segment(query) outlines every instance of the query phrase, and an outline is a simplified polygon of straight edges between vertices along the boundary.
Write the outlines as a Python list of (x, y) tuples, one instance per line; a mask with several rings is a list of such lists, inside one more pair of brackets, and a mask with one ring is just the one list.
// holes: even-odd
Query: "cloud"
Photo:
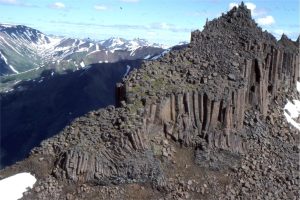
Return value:
[(39, 7), (38, 5), (32, 4), (26, 2), (22, 2), (18, 0), (0, 0), (0, 4), (3, 5), (13, 6), (26, 7)]
[[(267, 13), (265, 9), (257, 9), (257, 7), (254, 3), (248, 2), (245, 3), (246, 7), (251, 10), (252, 15), (255, 19), (259, 25), (270, 25), (275, 23), (275, 21), (274, 17), (270, 15), (266, 15)], [(239, 5), (238, 3), (232, 2), (233, 3), (229, 3), (229, 9), (232, 9), (234, 7), (238, 7)], [(257, 17), (262, 16), (259, 18)]]
[(287, 35), (289, 38), (295, 41), (296, 41), (299, 36), (299, 32), (298, 29), (294, 30), (278, 29), (273, 29), (275, 30), (270, 30), (271, 33), (278, 39), (280, 39), (281, 38), (283, 34)]
[(149, 31), (148, 33), (147, 31), (147, 35), (151, 37), (153, 37), (157, 36), (157, 33), (153, 31)]
[(186, 15), (197, 17), (206, 17), (211, 14), (207, 11), (209, 10), (204, 9), (200, 11), (192, 12), (191, 12)]
[(238, 7), (238, 3), (229, 3), (229, 6), (228, 7), (230, 11), (233, 7)]
[(292, 32), (291, 31), (280, 29), (274, 29), (276, 30), (272, 31), (275, 35), (280, 35), (281, 36), (283, 34), (288, 35)]
[(259, 8), (254, 10), (253, 9), (252, 15), (255, 17), (263, 16), (267, 14), (267, 11), (265, 9)]
[(157, 28), (162, 29), (169, 30), (172, 26), (173, 28), (173, 25), (165, 23), (166, 22), (161, 22), (163, 23), (159, 23), (158, 26), (155, 27), (159, 27)]
[(95, 5), (94, 8), (99, 11), (103, 11), (108, 9), (106, 6), (102, 5)]
[(160, 22), (162, 23), (153, 23), (145, 27), (150, 30), (159, 30), (175, 32), (191, 32), (191, 30), (186, 28), (179, 27), (173, 24), (171, 24), (164, 22)]
[(51, 8), (58, 9), (64, 9), (66, 7), (65, 4), (64, 4), (61, 2), (56, 2), (48, 6)]
[(251, 10), (252, 13), (256, 8), (256, 5), (254, 3), (248, 2), (244, 4), (248, 7), (247, 8)]
[(48, 22), (55, 24), (63, 24), (79, 26), (88, 27), (94, 27), (111, 28), (125, 29), (140, 29), (140, 30), (144, 29), (145, 30), (149, 28), (143, 25), (134, 25), (116, 24), (108, 25), (93, 23), (84, 22), (80, 22), (62, 21), (57, 21), (53, 20)]
[(146, 30), (150, 32), (155, 32), (153, 31), (160, 30), (167, 31), (176, 33), (180, 32), (189, 33), (191, 32), (191, 30), (186, 28), (178, 27), (172, 24), (164, 23), (166, 22), (160, 23), (154, 23), (147, 25), (136, 25), (116, 24), (108, 25), (93, 23), (78, 22), (62, 21), (50, 21), (50, 23), (57, 24), (63, 24), (79, 26), (86, 27), (96, 27), (109, 28), (113, 28), (121, 30)]
[[(255, 4), (250, 2), (246, 2), (245, 5), (246, 5), (248, 9), (250, 9), (253, 14), (254, 10), (255, 12), (256, 6)], [(240, 5), (238, 3), (232, 2), (234, 3), (229, 3), (229, 9), (232, 9), (233, 7), (237, 7)]]
[(164, 22), (160, 22), (162, 23), (153, 23), (149, 26), (147, 27), (150, 29), (154, 29), (165, 30), (169, 30), (175, 26), (172, 24), (168, 24)]
[(3, 4), (12, 4), (13, 5), (18, 4), (17, 0), (0, 0), (0, 3)]
[(263, 25), (270, 25), (275, 23), (275, 19), (271, 16), (269, 15), (261, 18), (259, 18), (256, 20), (258, 24)]
[(120, 0), (121, 2), (130, 3), (136, 3), (140, 1), (138, 0)]
[(247, 7), (247, 8), (251, 10), (251, 14), (255, 17), (266, 15), (266, 13), (267, 13), (265, 9), (259, 8), (259, 10), (255, 4), (250, 2), (246, 2), (245, 4)]

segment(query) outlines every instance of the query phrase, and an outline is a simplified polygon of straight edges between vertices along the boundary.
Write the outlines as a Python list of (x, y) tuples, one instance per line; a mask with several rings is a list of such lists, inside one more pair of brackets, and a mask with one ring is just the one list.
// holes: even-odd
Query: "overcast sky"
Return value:
[[(81, 38), (104, 39), (111, 37), (122, 37), (127, 39), (142, 38), (149, 40), (151, 42), (157, 42), (170, 45), (190, 40), (190, 31), (197, 29), (202, 29), (207, 18), (212, 19), (219, 16), (241, 1), (223, 0), (59, 0), (55, 1), (49, 0), (0, 0), (0, 23), (23, 24), (37, 29), (47, 34), (51, 34)], [(272, 33), (277, 37), (284, 32), (294, 40), (298, 37), (300, 28), (299, 21), (299, 0), (254, 0), (245, 2), (252, 11), (252, 16), (262, 28), (267, 30)]]

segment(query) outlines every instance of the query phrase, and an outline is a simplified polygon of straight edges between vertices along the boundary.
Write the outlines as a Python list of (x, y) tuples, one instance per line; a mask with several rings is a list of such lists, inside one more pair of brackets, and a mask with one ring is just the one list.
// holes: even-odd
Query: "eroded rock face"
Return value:
[(245, 6), (233, 9), (225, 15), (206, 24), (203, 31), (193, 31), (191, 38), (191, 44), (187, 49), (176, 52), (172, 52), (157, 63), (147, 63), (142, 69), (134, 71), (126, 79), (123, 86), (119, 86), (118, 90), (122, 92), (119, 98), (130, 104), (135, 104), (139, 101), (143, 102), (145, 112), (143, 116), (147, 122), (147, 130), (151, 133), (151, 127), (161, 126), (165, 134), (171, 136), (175, 141), (179, 141), (188, 146), (197, 146), (199, 140), (204, 139), (212, 146), (236, 152), (245, 152), (245, 146), (242, 139), (244, 131), (244, 116), (245, 110), (254, 109), (259, 111), (265, 119), (267, 115), (269, 103), (277, 98), (278, 87), (294, 88), (299, 77), (299, 51), (296, 45), (284, 35), (279, 42), (270, 34), (262, 31), (251, 17), (250, 12)]
[(157, 135), (163, 135), (181, 144), (199, 149), (219, 149), (226, 150), (234, 154), (247, 153), (247, 147), (245, 139), (246, 130), (244, 123), (245, 111), (253, 109), (259, 111), (264, 119), (267, 115), (269, 102), (276, 99), (279, 85), (293, 89), (299, 76), (299, 49), (285, 36), (278, 43), (273, 36), (257, 27), (250, 15), (250, 11), (243, 6), (236, 8), (219, 18), (207, 23), (203, 31), (196, 31), (192, 33), (190, 46), (183, 50), (171, 52), (160, 60), (145, 63), (141, 69), (135, 70), (125, 78), (123, 83), (117, 85), (116, 92), (120, 108), (112, 108), (101, 110), (75, 122), (76, 127), (68, 127), (57, 140), (66, 142), (64, 148), (62, 143), (49, 141), (55, 150), (52, 156), (59, 155), (53, 172), (57, 177), (64, 178), (79, 182), (95, 182), (101, 184), (153, 181), (162, 184), (163, 174), (160, 169), (160, 164), (154, 157), (151, 147), (151, 139)]
[(86, 116), (74, 121), (72, 125), (66, 127), (62, 134), (43, 142), (42, 147), (34, 150), (35, 153), (49, 154), (57, 157), (52, 174), (59, 179), (68, 179), (79, 183), (90, 182), (101, 185), (114, 184), (152, 181), (159, 183), (163, 178), (159, 163), (154, 157), (153, 152), (149, 150), (146, 138), (141, 131), (139, 123), (141, 119), (130, 119), (130, 115), (124, 108), (115, 109), (112, 105), (108, 108), (93, 112)]
[[(167, 164), (161, 162), (157, 152), (162, 151), (162, 155), (167, 157), (175, 152), (169, 145), (193, 148), (193, 153), (177, 155), (193, 157), (193, 163), (206, 167), (206, 163), (218, 170), (228, 167), (237, 173), (229, 179), (235, 183), (231, 186), (238, 190), (241, 198), (247, 196), (245, 186), (250, 187), (248, 182), (241, 179), (245, 175), (243, 170), (239, 171), (238, 160), (242, 160), (248, 171), (248, 165), (253, 164), (252, 170), (261, 173), (260, 168), (265, 168), (269, 162), (250, 163), (248, 153), (253, 160), (256, 156), (263, 160), (268, 158), (261, 152), (271, 152), (281, 145), (292, 152), (290, 146), (280, 139), (273, 140), (274, 135), (287, 130), (284, 124), (278, 129), (273, 130), (269, 122), (274, 124), (273, 117), (282, 125), (282, 118), (271, 114), (279, 112), (273, 103), (281, 100), (285, 89), (293, 93), (299, 76), (299, 51), (294, 43), (284, 36), (278, 43), (273, 36), (259, 28), (251, 18), (250, 11), (243, 4), (219, 18), (207, 23), (203, 31), (193, 31), (190, 45), (185, 49), (170, 52), (159, 60), (144, 63), (140, 69), (132, 71), (116, 88), (118, 108), (112, 107), (93, 112), (76, 120), (57, 136), (43, 142), (41, 146), (33, 150), (32, 156), (48, 155), (55, 161), (50, 173), (62, 181), (70, 181), (76, 184), (83, 183), (94, 183), (98, 185), (105, 185), (127, 183), (152, 183), (155, 187), (169, 192), (171, 198), (182, 197), (186, 194), (177, 193), (174, 188), (183, 191), (192, 191), (204, 195), (207, 185), (200, 188), (189, 189), (181, 182), (174, 184), (174, 177), (167, 180), (167, 176), (173, 177)], [(188, 159), (179, 157), (177, 165), (182, 165), (177, 169), (182, 173), (186, 173)], [(259, 183), (265, 183), (256, 188), (261, 194), (267, 178), (263, 177)], [(297, 139), (294, 129), (289, 139), (294, 144)], [(291, 171), (295, 169), (295, 156), (292, 157)], [(213, 186), (220, 197), (218, 182)], [(157, 143), (157, 138), (163, 138), (162, 143)], [(237, 180), (243, 180), (241, 189)], [(187, 181), (187, 185), (192, 185), (194, 181)], [(211, 199), (217, 199), (217, 196), (211, 195)], [(237, 191), (230, 191), (230, 195)], [(254, 193), (252, 198), (257, 199)]]

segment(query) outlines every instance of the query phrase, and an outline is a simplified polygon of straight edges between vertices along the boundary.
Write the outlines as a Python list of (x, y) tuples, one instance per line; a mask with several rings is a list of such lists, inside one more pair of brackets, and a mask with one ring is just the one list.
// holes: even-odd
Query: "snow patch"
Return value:
[(27, 191), (29, 189), (27, 188), (32, 188), (36, 181), (36, 178), (32, 175), (29, 173), (21, 173), (14, 175), (4, 179), (0, 180), (0, 199), (5, 200), (15, 200), (19, 199), (23, 197), (23, 193)]
[(0, 25), (1, 26), (7, 28), (15, 27), (15, 25), (3, 23), (1, 24)]
[(15, 85), (21, 82), (21, 80), (17, 81), (14, 82)]
[(293, 100), (293, 104), (292, 102), (288, 100), (288, 101), (284, 108), (288, 113), (289, 114), (291, 118), (297, 118), (300, 114), (300, 101), (298, 100)]
[(34, 68), (23, 72), (19, 72), (19, 74), (23, 74), (31, 71), (37, 70), (41, 67), (36, 67), (38, 68)]
[(85, 47), (81, 48), (78, 48), (80, 49), (75, 52), (88, 52), (89, 50), (89, 48)]
[(14, 72), (18, 74), (20, 73), (11, 65), (9, 65), (9, 68)]
[(293, 125), (293, 126), (299, 130), (300, 130), (300, 123), (298, 123), (294, 120), (297, 119), (300, 114), (300, 101), (296, 100), (294, 100), (295, 105), (289, 101), (288, 102), (285, 106), (284, 109), (284, 114), (288, 122)]
[(144, 57), (144, 59), (148, 59), (152, 56), (150, 55), (146, 55), (148, 56)]
[(8, 62), (6, 57), (0, 52), (0, 57), (5, 60), (4, 61), (8, 66)]
[[(24, 32), (25, 37), (29, 40), (31, 40), (31, 37), (29, 37), (33, 35), (27, 30)], [(24, 39), (25, 39), (25, 38), (24, 37)]]
[[(3, 92), (8, 93), (14, 91), (14, 89), (8, 89), (10, 90), (6, 90)], [(0, 196), (1, 198), (1, 193)], [(0, 190), (1, 192), (1, 188)]]
[(113, 38), (111, 41), (111, 47), (119, 46), (124, 44), (124, 43), (121, 38)]
[[(84, 41), (80, 40), (78, 46), (80, 46), (85, 43)], [(76, 43), (78, 41), (76, 38)]]
[(124, 76), (127, 76), (131, 68), (131, 67), (132, 66), (128, 65), (125, 67), (127, 68), (125, 73)]
[(4, 38), (0, 36), (0, 39), (2, 39), (4, 43), (12, 49), (17, 53), (22, 56), (24, 56), (17, 50), (15, 49), (17, 48), (15, 48), (7, 42)]
[(75, 39), (72, 45), (72, 47), (76, 47), (76, 45), (77, 39)]
[(135, 54), (136, 48), (135, 50), (131, 51), (130, 56), (135, 56)]
[(97, 51), (93, 51), (87, 54), (86, 57), (91, 55), (92, 54), (99, 52), (102, 52), (99, 50), (95, 50)]
[[(287, 99), (287, 103), (284, 108), (284, 114), (288, 122), (293, 125), (293, 126), (299, 130), (300, 130), (300, 123), (299, 123), (296, 121), (300, 115), (300, 101), (298, 100), (293, 100), (292, 102), (288, 100)], [(299, 93), (300, 91), (300, 82), (297, 82), (297, 89)]]
[(82, 61), (80, 64), (80, 65), (83, 69), (85, 67), (85, 63)]
[(153, 57), (151, 60), (156, 60), (162, 57), (166, 54), (170, 52), (171, 49), (168, 49), (162, 52), (162, 53), (158, 55)]
[(122, 48), (116, 47), (118, 48), (111, 49), (110, 52), (114, 53), (115, 51), (122, 50)]

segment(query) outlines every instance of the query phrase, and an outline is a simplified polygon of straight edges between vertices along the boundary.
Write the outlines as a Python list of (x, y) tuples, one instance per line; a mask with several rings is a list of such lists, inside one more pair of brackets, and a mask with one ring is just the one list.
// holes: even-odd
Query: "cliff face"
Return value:
[(128, 76), (123, 85), (118, 88), (120, 99), (134, 105), (138, 100), (143, 102), (145, 112), (142, 116), (146, 122), (145, 126), (148, 134), (152, 133), (153, 127), (160, 127), (160, 131), (164, 132), (167, 136), (188, 146), (197, 146), (202, 139), (206, 140), (208, 145), (235, 152), (245, 152), (246, 147), (242, 140), (242, 136), (244, 132), (244, 114), (246, 110), (254, 109), (259, 111), (264, 118), (268, 115), (268, 105), (277, 98), (277, 93), (280, 88), (296, 88), (296, 83), (300, 76), (299, 71), (299, 51), (297, 46), (284, 35), (279, 42), (270, 34), (261, 30), (252, 19), (249, 10), (243, 6), (236, 8), (219, 18), (207, 23), (203, 31), (194, 31), (191, 36), (191, 45), (183, 51), (172, 53), (165, 57), (158, 63), (152, 63), (147, 65), (142, 69), (134, 72)]
[[(184, 155), (193, 157), (193, 164), (213, 163), (215, 168), (225, 170), (224, 165), (231, 166), (244, 155), (255, 156), (261, 154), (256, 152), (268, 147), (262, 146), (269, 143), (264, 139), (280, 133), (279, 129), (273, 130), (268, 123), (273, 120), (272, 112), (280, 112), (274, 109), (273, 103), (278, 101), (282, 102), (282, 94), (295, 93), (296, 83), (300, 76), (299, 71), (299, 51), (296, 44), (284, 36), (278, 43), (273, 36), (257, 27), (250, 15), (250, 11), (242, 4), (219, 18), (207, 23), (203, 31), (196, 31), (192, 33), (190, 45), (185, 49), (171, 52), (159, 60), (144, 63), (140, 69), (133, 70), (116, 88), (118, 108), (111, 107), (93, 112), (76, 120), (57, 136), (43, 142), (41, 146), (33, 150), (31, 159), (46, 155), (52, 159), (50, 173), (60, 181), (70, 180), (77, 184), (82, 183), (95, 183), (99, 185), (150, 182), (157, 188), (172, 191), (173, 176), (168, 170), (168, 164), (161, 162), (160, 149), (165, 157), (175, 154), (172, 148), (182, 151), (177, 146), (192, 148), (194, 152)], [(289, 130), (292, 135), (290, 141), (294, 141), (298, 132), (294, 130)], [(250, 138), (259, 138), (257, 142), (250, 142)], [(276, 116), (277, 123), (282, 122), (282, 118)], [(281, 131), (286, 131), (288, 127), (284, 127)], [(48, 190), (41, 194), (47, 195)], [(262, 145), (256, 148), (256, 144)], [(185, 173), (185, 169), (179, 172)]]
[[(155, 163), (151, 149), (151, 139), (156, 136), (162, 135), (188, 147), (195, 147), (199, 149), (219, 149), (226, 150), (232, 153), (247, 153), (247, 142), (244, 138), (247, 133), (245, 127), (245, 112), (249, 110), (257, 110), (264, 119), (268, 114), (268, 106), (271, 101), (276, 100), (278, 88), (295, 88), (296, 82), (299, 77), (299, 51), (292, 41), (284, 37), (279, 42), (270, 34), (261, 30), (252, 19), (247, 8), (240, 6), (219, 18), (207, 23), (203, 31), (196, 31), (192, 33), (190, 46), (183, 50), (172, 52), (160, 60), (145, 63), (141, 69), (135, 70), (125, 78), (123, 83), (117, 85), (116, 93), (119, 105), (127, 111), (123, 115), (132, 117), (121, 126), (116, 128), (114, 122), (103, 123), (106, 120), (101, 119), (100, 127), (104, 124), (114, 124), (105, 131), (112, 130), (123, 134), (114, 137), (109, 133), (108, 143), (112, 146), (100, 149), (94, 147), (87, 151), (83, 148), (78, 148), (79, 143), (71, 150), (64, 150), (60, 159), (65, 162), (58, 162), (56, 173), (65, 175), (65, 177), (75, 181), (118, 182), (128, 182), (129, 177), (139, 180), (160, 179), (153, 174), (161, 174), (159, 164), (154, 168), (151, 163)], [(99, 141), (107, 143), (100, 129)], [(132, 157), (138, 158), (143, 160), (126, 163)], [(114, 114), (113, 119), (123, 121), (119, 114)], [(127, 171), (134, 166), (138, 166), (131, 172)], [(93, 135), (89, 140), (93, 140), (99, 136)], [(143, 176), (135, 174), (140, 169)], [(146, 167), (140, 167), (139, 163), (144, 163)], [(85, 140), (82, 144), (90, 143)], [(115, 110), (120, 113), (120, 108)], [(123, 154), (123, 159), (119, 156)]]

